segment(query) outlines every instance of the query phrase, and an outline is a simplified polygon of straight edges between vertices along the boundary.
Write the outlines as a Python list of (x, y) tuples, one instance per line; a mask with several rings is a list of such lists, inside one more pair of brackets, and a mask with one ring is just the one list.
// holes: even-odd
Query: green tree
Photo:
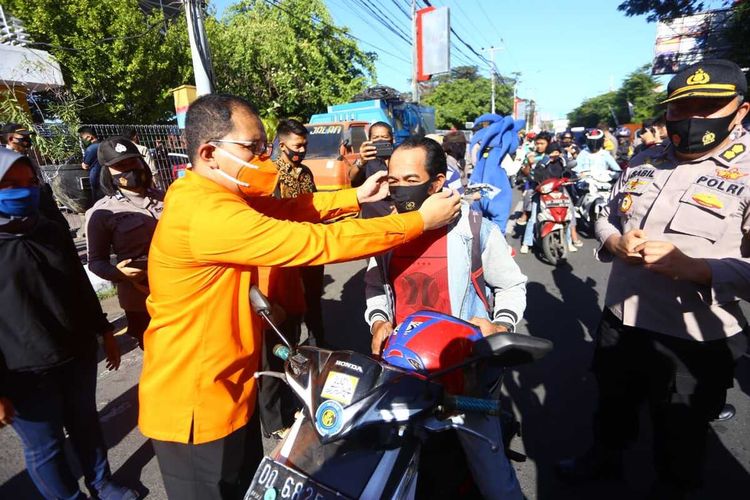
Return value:
[(704, 9), (704, 2), (696, 0), (627, 0), (618, 5), (618, 10), (625, 12), (625, 16), (635, 16), (647, 14), (647, 21), (650, 22), (672, 18), (692, 15)]
[[(612, 112), (616, 116), (618, 123), (626, 123), (630, 122), (639, 123), (654, 116), (663, 108), (659, 103), (665, 98), (664, 92), (657, 92), (658, 83), (650, 74), (650, 65), (644, 65), (628, 75), (618, 90), (606, 93), (584, 100), (582, 104), (568, 114), (568, 118), (573, 126), (594, 127), (600, 123), (605, 122), (612, 126), (616, 125)], [(632, 104), (633, 113), (631, 117), (628, 103)]]
[(210, 20), (207, 26), (218, 90), (245, 96), (255, 104), (265, 116), (307, 116), (324, 111), (327, 105), (347, 101), (373, 83), (375, 54), (361, 51), (353, 40), (347, 36), (348, 30), (335, 27), (323, 0), (282, 0), (276, 7), (261, 0), (245, 0), (232, 5), (220, 20)]
[(137, 0), (109, 0), (105, 2), (94, 0), (5, 0), (4, 6), (11, 14), (22, 20), (34, 43), (32, 47), (50, 51), (59, 62), (67, 85), (84, 104), (80, 112), (82, 121), (113, 123), (166, 121), (174, 115), (173, 102), (168, 90), (185, 82), (191, 70), (185, 22), (182, 16), (170, 21), (165, 20), (160, 10), (145, 11), (140, 8)]
[[(464, 122), (473, 120), (480, 115), (491, 111), (491, 79), (479, 76), (476, 67), (473, 72), (466, 69), (472, 67), (460, 67), (455, 69), (456, 73), (467, 78), (450, 79), (437, 83), (422, 99), (422, 103), (436, 107), (436, 126), (440, 129), (447, 129), (454, 125), (462, 129)], [(504, 82), (501, 76), (496, 83), (496, 112), (500, 114), (509, 114), (512, 109), (513, 90), (511, 85)]]

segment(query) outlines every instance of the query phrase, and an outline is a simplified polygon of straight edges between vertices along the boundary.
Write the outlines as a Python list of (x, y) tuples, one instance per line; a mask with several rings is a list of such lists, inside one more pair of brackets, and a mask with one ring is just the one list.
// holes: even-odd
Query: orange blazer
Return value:
[(305, 195), (292, 199), (256, 198), (249, 201), (206, 178), (190, 171), (171, 186), (166, 196), (162, 216), (154, 235), (149, 254), (148, 273), (150, 288), (147, 307), (152, 319), (144, 337), (144, 363), (139, 386), (139, 426), (145, 436), (158, 440), (199, 444), (219, 439), (244, 426), (252, 415), (255, 407), (256, 385), (253, 375), (260, 365), (261, 326), (249, 303), (249, 288), (258, 282), (257, 266), (299, 266), (324, 264), (355, 259), (379, 253), (418, 237), (424, 231), (421, 215), (415, 212), (365, 220), (353, 218), (330, 224), (315, 224), (329, 219), (359, 211), (355, 189)]

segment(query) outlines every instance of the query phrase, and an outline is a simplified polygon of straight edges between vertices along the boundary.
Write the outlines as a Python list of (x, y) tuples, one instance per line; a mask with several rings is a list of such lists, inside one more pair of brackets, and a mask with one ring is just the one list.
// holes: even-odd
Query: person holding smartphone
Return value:
[(387, 171), (388, 167), (388, 162), (393, 151), (393, 147), (394, 139), (392, 126), (385, 122), (376, 122), (370, 126), (368, 134), (368, 141), (363, 142), (360, 148), (359, 157), (350, 167), (349, 172), (349, 178), (352, 186), (356, 187), (360, 185), (373, 174), (379, 171)]
[[(105, 196), (86, 212), (87, 241), (89, 269), (95, 274), (116, 284), (119, 302), (126, 315), (128, 326), (127, 334), (138, 341), (139, 346), (143, 349), (143, 335), (150, 320), (145, 303), (149, 292), (146, 271), (148, 250), (158, 221), (162, 213), (164, 193), (152, 187), (152, 173), (136, 145), (125, 137), (115, 136), (102, 141), (98, 151), (98, 160), (101, 165), (100, 188)], [(113, 265), (109, 259), (112, 252), (116, 255), (118, 264)]]

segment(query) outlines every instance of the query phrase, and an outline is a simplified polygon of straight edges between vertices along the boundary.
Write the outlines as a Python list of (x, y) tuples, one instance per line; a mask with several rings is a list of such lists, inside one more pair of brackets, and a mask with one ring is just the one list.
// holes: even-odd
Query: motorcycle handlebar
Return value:
[(500, 415), (501, 411), (499, 400), (484, 399), (462, 396), (446, 396), (443, 403), (446, 410), (463, 412), (482, 413), (495, 416)]

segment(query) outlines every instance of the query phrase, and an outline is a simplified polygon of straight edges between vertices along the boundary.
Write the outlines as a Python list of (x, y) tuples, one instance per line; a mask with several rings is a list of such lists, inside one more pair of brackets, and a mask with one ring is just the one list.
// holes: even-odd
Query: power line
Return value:
[[(330, 24), (323, 20), (318, 18), (312, 18), (313, 21), (317, 21), (317, 25), (313, 23), (313, 26), (318, 27), (318, 25), (322, 25), (332, 30), (337, 32), (346, 37), (352, 39), (370, 46), (385, 54), (407, 63), (411, 63), (409, 61), (402, 57), (364, 40), (350, 33), (346, 30)], [(308, 19), (298, 16), (281, 5), (274, 2), (280, 0), (263, 0), (269, 5), (287, 13), (287, 14), (296, 19), (302, 21), (308, 21)]]
[(377, 21), (383, 26), (395, 35), (408, 43), (411, 42), (408, 35), (403, 30), (403, 29), (397, 26), (378, 12), (365, 0), (355, 0), (355, 4), (365, 9), (364, 11), (367, 12)]

